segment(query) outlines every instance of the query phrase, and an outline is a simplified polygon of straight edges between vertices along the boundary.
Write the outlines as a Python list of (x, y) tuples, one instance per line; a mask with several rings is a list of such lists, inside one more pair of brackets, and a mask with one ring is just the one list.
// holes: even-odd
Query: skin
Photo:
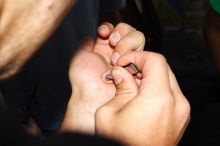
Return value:
[[(180, 89), (174, 75), (166, 61), (162, 55), (150, 52), (130, 52), (120, 57), (115, 67), (113, 68), (111, 73), (114, 79), (114, 82), (116, 86), (116, 93), (112, 100), (98, 109), (95, 116), (95, 124), (96, 134), (117, 140), (126, 145), (131, 146), (172, 146), (177, 145), (185, 130), (190, 118), (190, 105)], [(123, 66), (128, 63), (134, 63), (142, 73), (142, 77), (138, 79), (141, 81), (137, 82), (129, 72), (120, 66)]]
[[(109, 23), (104, 23), (98, 30), (99, 36), (95, 43), (91, 40), (87, 39), (81, 44), (83, 44), (79, 49), (78, 53), (73, 56), (73, 60), (70, 64), (69, 75), (73, 93), (70, 100), (68, 105), (68, 109), (66, 114), (65, 119), (61, 127), (62, 131), (75, 131), (84, 133), (95, 134), (94, 127), (95, 129), (94, 117), (96, 110), (102, 105), (108, 102), (115, 94), (116, 90), (114, 85), (112, 81), (106, 81), (105, 78), (107, 71), (112, 68), (112, 64), (111, 57), (114, 52), (116, 52), (121, 55), (125, 54), (126, 52), (139, 50), (140, 51), (144, 49), (144, 44), (145, 42), (144, 35), (140, 32), (128, 25), (123, 23), (118, 24), (115, 28)], [(120, 34), (121, 40), (118, 40), (118, 42), (112, 41), (109, 39), (116, 34)], [(139, 40), (134, 43), (125, 43), (135, 36)], [(102, 28), (107, 28), (106, 30)]]
[(75, 3), (75, 0), (66, 0), (65, 2), (62, 0), (36, 0), (26, 1), (20, 0), (16, 1), (16, 3), (12, 0), (1, 0), (0, 5), (0, 20), (1, 18), (0, 25), (0, 80), (5, 79), (10, 77), (14, 75), (24, 64), (37, 50), (44, 41), (48, 39), (51, 34), (57, 27), (65, 15)]
[(219, 74), (220, 72), (220, 39), (220, 16), (213, 11), (209, 6), (206, 17), (205, 18), (204, 30), (204, 34), (206, 42), (210, 49), (214, 63)]
[[(107, 40), (101, 36), (94, 45), (92, 41), (86, 40), (80, 48), (80, 51), (74, 56), (70, 66), (70, 78), (73, 89), (73, 94), (69, 102), (67, 112), (61, 127), (61, 132), (71, 131), (97, 135), (113, 139), (129, 146), (172, 146), (177, 145), (183, 134), (188, 124), (190, 117), (190, 107), (189, 103), (181, 91), (174, 75), (166, 61), (162, 55), (150, 52), (132, 51), (135, 48), (143, 48), (144, 45), (142, 35), (133, 28), (126, 35), (122, 35), (121, 39), (116, 43), (111, 40), (111, 36)], [(136, 64), (142, 75), (134, 77), (128, 71), (121, 67), (131, 63)], [(110, 74), (114, 79), (114, 84), (105, 81), (102, 76), (106, 73)], [(119, 57), (114, 64), (113, 58), (110, 54), (114, 52), (120, 52)], [(127, 26), (123, 27), (122, 23), (120, 29), (116, 26), (112, 33), (116, 33), (123, 34), (117, 31), (121, 30), (126, 30)], [(102, 43), (99, 45), (100, 39)]]
[[(110, 24), (104, 24), (105, 28), (101, 26), (98, 31), (99, 36), (95, 44), (92, 40), (86, 40), (75, 55), (70, 64), (69, 76), (72, 87), (73, 93), (69, 102), (65, 118), (61, 127), (60, 131), (75, 131), (85, 133), (96, 134), (117, 140), (126, 145), (138, 146), (140, 145), (169, 146), (177, 144), (186, 127), (190, 111), (190, 107), (186, 99), (179, 88), (174, 76), (164, 58), (157, 54), (152, 53), (140, 52), (143, 48), (145, 41), (143, 34), (126, 24), (119, 24), (115, 28)], [(27, 1), (19, 0), (15, 2), (12, 0), (2, 0), (0, 3), (0, 14), (1, 18), (0, 25), (0, 79), (5, 79), (13, 76), (37, 50), (42, 43), (46, 40), (58, 25), (68, 11), (74, 4), (75, 0), (37, 0)], [(131, 62), (136, 65), (141, 72), (138, 79), (134, 79), (126, 70), (121, 67)], [(114, 82), (104, 80), (105, 75), (109, 74), (114, 77)]]

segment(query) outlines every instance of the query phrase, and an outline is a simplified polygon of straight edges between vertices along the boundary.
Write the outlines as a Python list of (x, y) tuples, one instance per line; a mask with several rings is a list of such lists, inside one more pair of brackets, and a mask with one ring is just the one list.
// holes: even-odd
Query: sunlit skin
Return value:
[[(97, 109), (102, 105), (108, 102), (111, 98), (115, 96), (116, 91), (115, 86), (112, 81), (106, 81), (105, 78), (108, 72), (112, 67), (111, 58), (113, 53), (117, 50), (121, 55), (127, 52), (137, 50), (143, 50), (145, 41), (144, 40), (144, 36), (133, 28), (128, 25), (123, 23), (119, 24), (114, 28), (111, 24), (107, 23), (103, 24), (108, 27), (108, 31), (104, 31), (98, 28), (98, 32), (99, 36), (94, 44), (93, 40), (86, 39), (79, 48), (77, 53), (73, 57), (71, 64), (70, 63), (69, 75), (73, 93), (69, 102), (68, 111), (65, 119), (63, 123), (62, 130), (76, 131), (86, 133), (94, 134), (94, 116)], [(109, 41), (110, 35), (115, 33), (119, 33), (122, 39), (118, 44), (111, 45), (111, 41)], [(125, 45), (127, 40), (134, 36), (141, 41), (137, 41), (132, 45), (128, 47)], [(118, 46), (122, 46), (119, 49)], [(121, 45), (124, 44), (124, 46)]]
[[(126, 145), (139, 146), (152, 145), (157, 146), (172, 146), (177, 144), (183, 133), (186, 127), (190, 117), (190, 105), (182, 93), (174, 76), (165, 59), (159, 54), (147, 52), (140, 52), (144, 49), (145, 39), (143, 34), (126, 24), (122, 23), (114, 27), (110, 23), (106, 23), (98, 28), (98, 37), (95, 43), (89, 39), (85, 40), (74, 55), (70, 63), (69, 74), (72, 90), (73, 90), (63, 122), (60, 129), (60, 132), (71, 131), (98, 135), (117, 140)], [(66, 14), (74, 4), (76, 0), (15, 0), (0, 0), (0, 79), (5, 79), (14, 75), (53, 32)], [(142, 78), (137, 81), (129, 72), (122, 67), (130, 63), (134, 63), (142, 74)], [(114, 81), (105, 81), (106, 71), (110, 71)]]
[(75, 3), (75, 0), (30, 0), (26, 1), (20, 0), (16, 0), (16, 2), (13, 0), (1, 0), (0, 5), (0, 67), (0, 79), (5, 79), (15, 74), (24, 64), (38, 49), (43, 43), (52, 33), (57, 27), (61, 21), (68, 11), (72, 8)]
[[(151, 52), (139, 52), (130, 52), (120, 57), (117, 63), (118, 66), (113, 67), (112, 74), (116, 88), (116, 92), (115, 97), (96, 111), (95, 118), (95, 130), (97, 135), (108, 137), (119, 141), (125, 145), (130, 146), (173, 146), (177, 145), (185, 130), (190, 118), (190, 107), (189, 103), (181, 91), (174, 75), (166, 61), (166, 60), (162, 55)], [(134, 63), (142, 74), (142, 76), (140, 84), (138, 84), (132, 75), (128, 71), (121, 67), (129, 63)]]

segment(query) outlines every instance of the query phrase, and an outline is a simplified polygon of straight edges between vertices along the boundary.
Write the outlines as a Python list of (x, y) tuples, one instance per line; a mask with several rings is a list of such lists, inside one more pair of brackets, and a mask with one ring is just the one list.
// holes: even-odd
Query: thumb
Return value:
[(113, 77), (116, 88), (116, 94), (114, 98), (110, 101), (108, 106), (112, 107), (113, 109), (118, 111), (119, 110), (132, 99), (136, 96), (137, 96), (138, 92), (138, 85), (136, 81), (132, 75), (125, 69), (121, 67), (114, 67), (111, 73), (112, 77)]

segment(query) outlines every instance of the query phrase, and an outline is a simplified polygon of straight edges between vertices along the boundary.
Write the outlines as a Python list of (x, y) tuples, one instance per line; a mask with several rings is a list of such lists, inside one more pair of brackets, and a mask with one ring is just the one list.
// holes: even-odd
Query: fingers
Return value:
[(98, 27), (97, 31), (98, 33), (98, 34), (101, 38), (105, 38), (109, 37), (113, 30), (114, 30), (114, 26), (110, 23), (106, 22), (102, 24)]
[[(133, 63), (138, 69), (142, 74), (141, 88), (140, 92), (142, 91), (144, 92), (148, 90), (149, 91), (159, 92), (158, 91), (158, 87), (160, 87), (160, 90), (169, 92), (170, 88), (169, 77), (168, 68), (166, 60), (162, 55), (156, 53), (148, 52), (130, 52), (120, 57), (117, 63), (118, 66), (124, 66), (130, 63)], [(143, 89), (147, 88), (149, 89), (145, 90)]]
[(127, 52), (132, 51), (140, 51), (144, 49), (145, 42), (145, 38), (143, 33), (139, 31), (138, 31), (129, 25), (124, 23), (121, 23), (117, 25), (112, 33), (109, 38), (109, 42), (111, 46), (116, 47), (113, 49), (115, 49), (113, 54), (111, 58), (112, 64), (115, 65), (119, 57)]
[(111, 73), (112, 76), (114, 80), (114, 82), (116, 86), (116, 94), (114, 98), (109, 102), (107, 106), (111, 108), (112, 110), (117, 111), (121, 109), (124, 105), (138, 94), (138, 86), (135, 79), (133, 77), (127, 70), (121, 67), (114, 67)]
[(109, 41), (110, 45), (114, 46), (112, 47), (116, 47), (116, 46), (121, 39), (122, 38), (128, 34), (129, 33), (136, 30), (134, 29), (136, 28), (134, 28), (129, 25), (125, 23), (119, 23), (115, 28), (111, 35), (110, 34)]
[(99, 37), (97, 40), (97, 42), (102, 41), (106, 39), (109, 39), (109, 42), (108, 42), (111, 46), (115, 47), (119, 41), (120, 41), (122, 37), (126, 36), (129, 32), (134, 31), (135, 29), (129, 25), (124, 23), (120, 23), (114, 28), (115, 27), (111, 24), (107, 22), (106, 22), (102, 24), (97, 30)]
[[(116, 51), (120, 54), (122, 54), (126, 52), (127, 51), (131, 51), (133, 50), (140, 51), (144, 49), (145, 41), (145, 37), (143, 33), (139, 31), (133, 31), (129, 33), (125, 36), (125, 37), (121, 39), (119, 43), (117, 45), (115, 51)], [(125, 50), (127, 49), (125, 48), (131, 48), (129, 49)], [(120, 49), (121, 47), (121, 51)]]
[[(112, 55), (111, 60), (112, 64), (115, 65), (119, 57), (127, 52), (132, 51), (142, 51), (144, 48), (145, 42), (145, 38), (143, 33), (139, 31), (136, 31), (136, 29), (127, 24), (123, 23), (120, 23), (114, 28), (112, 24), (105, 22), (107, 23), (104, 23), (97, 29), (99, 36), (97, 39), (96, 43), (103, 44), (107, 45), (108, 43), (113, 50), (110, 50), (115, 52), (113, 54), (112, 51), (110, 55)], [(108, 41), (107, 39), (108, 37)]]
[[(174, 101), (174, 102), (176, 106), (179, 110), (177, 111), (184, 113), (184, 119), (190, 112), (190, 107), (189, 103), (183, 94), (174, 75), (166, 61), (166, 59), (161, 55), (156, 53), (148, 52), (130, 52), (120, 57), (116, 65), (123, 66), (127, 64), (132, 63), (140, 70), (142, 74), (142, 78), (141, 80), (139, 94), (146, 96), (155, 98), (158, 97), (161, 99), (166, 99), (166, 101)], [(167, 100), (170, 99), (172, 100)]]
[(113, 54), (111, 58), (112, 64), (116, 64), (118, 58), (122, 55), (130, 51), (142, 51), (144, 50), (145, 42), (145, 38), (143, 33), (139, 31), (133, 31), (129, 33), (120, 40), (116, 46)]

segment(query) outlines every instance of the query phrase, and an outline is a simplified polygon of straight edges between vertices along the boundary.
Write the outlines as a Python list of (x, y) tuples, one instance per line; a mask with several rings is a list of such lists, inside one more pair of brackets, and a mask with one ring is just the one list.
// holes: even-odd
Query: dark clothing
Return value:
[(0, 145), (3, 146), (121, 146), (117, 143), (103, 138), (92, 136), (73, 133), (68, 133), (57, 135), (53, 137), (47, 139), (43, 139), (41, 138), (32, 136), (25, 132), (24, 130), (18, 123), (22, 124), (22, 120), (18, 116), (8, 112), (0, 107)]
[(70, 13), (66, 17), (60, 26), (54, 34), (25, 66), (21, 72), (17, 76), (10, 80), (5, 82), (0, 86), (6, 103), (9, 108), (20, 112), (20, 114), (26, 117), (25, 121), (27, 121), (30, 115), (37, 122), (39, 127), (44, 130), (53, 131), (57, 129), (62, 121), (71, 92), (68, 77), (68, 67), (70, 59), (73, 54), (75, 49), (79, 43), (85, 36), (96, 37), (96, 31), (98, 24), (99, 15), (111, 10), (118, 9), (124, 5), (124, 0), (79, 0)]

